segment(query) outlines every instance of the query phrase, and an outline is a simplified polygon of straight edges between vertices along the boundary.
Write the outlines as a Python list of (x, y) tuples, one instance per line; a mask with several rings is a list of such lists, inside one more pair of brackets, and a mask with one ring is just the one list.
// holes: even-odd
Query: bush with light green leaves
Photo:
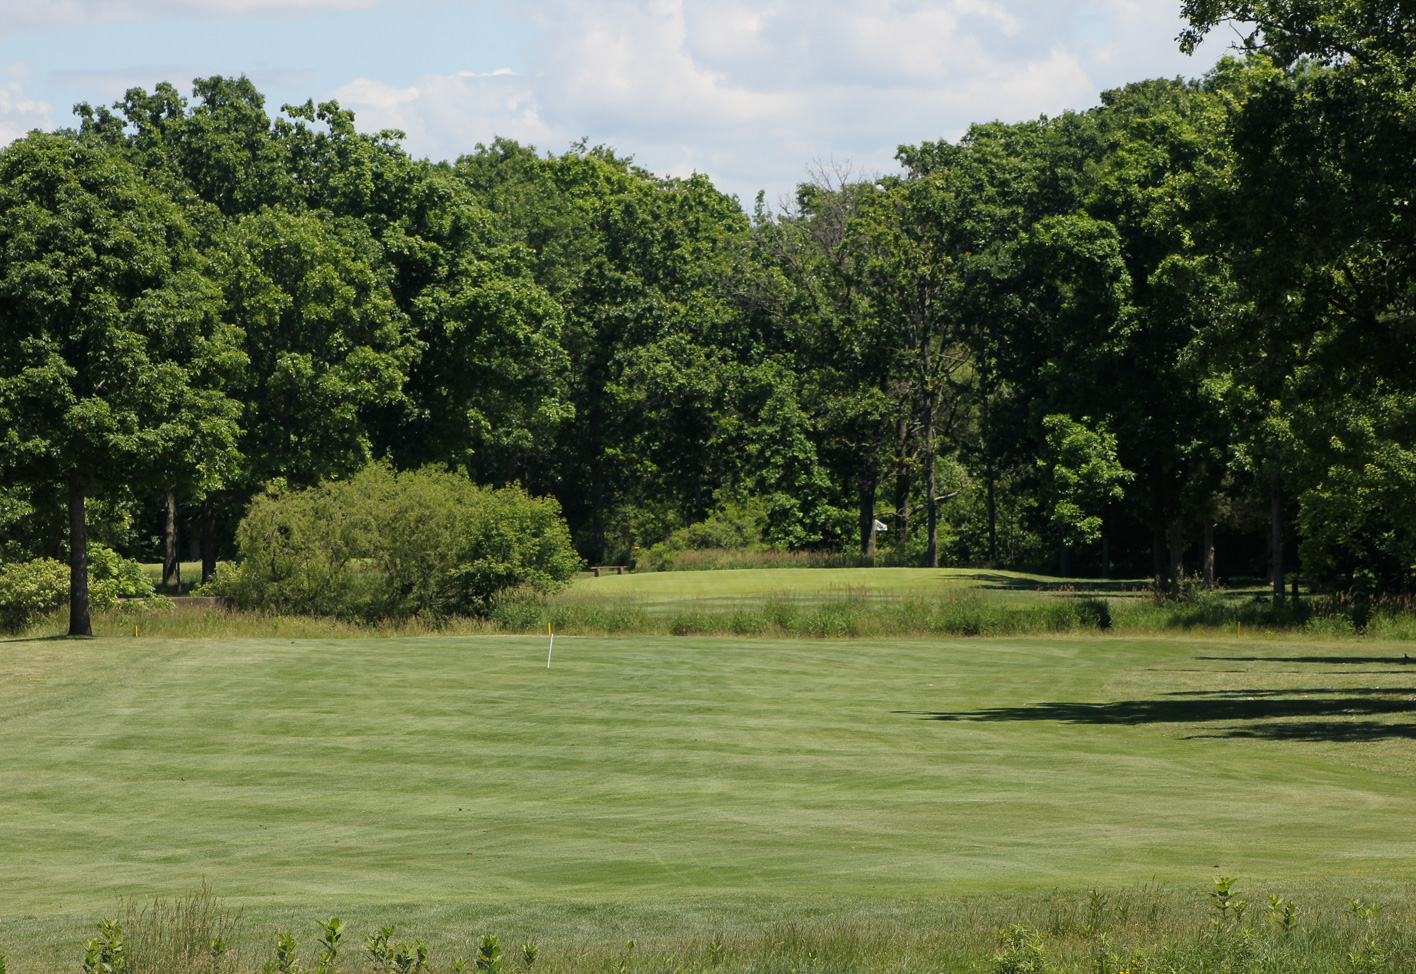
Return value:
[[(26, 562), (0, 564), (0, 631), (13, 633), (22, 631), (40, 617), (65, 605), (69, 596), (70, 567), (50, 557)], [(103, 545), (89, 543), (88, 548), (89, 588), (90, 606), (97, 611), (112, 608), (120, 598), (144, 598), (152, 596), (154, 588), (137, 561), (124, 558)]]
[(288, 613), (336, 616), (366, 620), (487, 614), (501, 594), (512, 590), (548, 593), (566, 585), (581, 565), (555, 499), (530, 497), (519, 485), (501, 489), (479, 487), (460, 474), (432, 469), (396, 473), (383, 465), (373, 465), (348, 480), (325, 482), (311, 489), (267, 493), (255, 498), (236, 533), (240, 562), (222, 570), (204, 592), (232, 596), (241, 607)]

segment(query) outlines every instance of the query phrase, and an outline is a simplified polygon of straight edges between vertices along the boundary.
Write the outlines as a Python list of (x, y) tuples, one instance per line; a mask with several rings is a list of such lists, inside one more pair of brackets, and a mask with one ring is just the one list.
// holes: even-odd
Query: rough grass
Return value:
[[(1287, 974), (1371, 970), (1398, 973), (1414, 970), (1416, 915), (1408, 888), (1322, 887), (1256, 889), (1240, 885), (1248, 906), (1241, 921), (1221, 919), (1201, 890), (1167, 889), (1154, 885), (986, 897), (799, 902), (679, 903), (657, 907), (576, 904), (501, 906), (397, 906), (374, 910), (358, 904), (342, 915), (347, 930), (335, 969), (351, 972), (377, 971), (363, 944), (369, 934), (392, 925), (395, 940), (426, 941), (432, 972), (449, 971), (460, 956), (470, 969), (484, 933), (499, 937), (504, 971), (591, 974), (727, 974), (814, 974), (1000, 970), (1000, 931), (1023, 926), (1033, 932), (1050, 970), (1083, 972), (1269, 972)], [(127, 903), (120, 915), (130, 946), (130, 974), (230, 974), (259, 971), (273, 956), (274, 932), (280, 930), (298, 936), (297, 964), (314, 968), (319, 916), (259, 909), (243, 914), (198, 894), (148, 903)], [(76, 941), (94, 931), (75, 929), (64, 943), (23, 942), (23, 970), (75, 970)], [(1266, 897), (1279, 896), (1293, 904), (1296, 923), (1286, 931), (1276, 922)], [(215, 959), (206, 950), (214, 931), (222, 932), (231, 949)], [(535, 962), (527, 963), (522, 944), (536, 944)], [(1377, 912), (1350, 906), (1361, 895)]]
[[(941, 636), (1001, 636), (1053, 633), (1159, 634), (1184, 632), (1265, 637), (1330, 639), (1363, 634), (1394, 640), (1416, 639), (1416, 607), (1398, 600), (1359, 607), (1338, 599), (1302, 598), (1275, 610), (1259, 586), (1203, 593), (1182, 601), (1155, 600), (1140, 580), (1103, 582), (962, 569), (847, 568), (834, 570), (770, 569), (656, 573), (580, 578), (569, 590), (548, 598), (532, 594), (507, 595), (489, 619), (462, 618), (393, 620), (371, 625), (335, 619), (281, 616), (258, 612), (213, 612), (131, 603), (94, 617), (95, 632), (103, 636), (141, 634), (174, 638), (270, 637), (289, 638), (337, 638), (538, 633), (550, 627), (562, 635), (696, 635), (777, 638), (875, 638)], [(28, 636), (60, 635), (68, 626), (65, 612), (58, 612), (31, 625)]]

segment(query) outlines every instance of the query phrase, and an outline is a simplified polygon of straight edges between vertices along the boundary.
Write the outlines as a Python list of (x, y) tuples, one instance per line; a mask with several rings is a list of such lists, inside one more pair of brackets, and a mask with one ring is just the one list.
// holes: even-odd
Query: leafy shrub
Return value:
[(1054, 969), (1045, 954), (1041, 935), (1031, 927), (1024, 925), (1015, 925), (999, 931), (1000, 951), (995, 955), (992, 970), (993, 974), (1044, 974)]
[(89, 596), (91, 609), (100, 610), (112, 608), (120, 598), (148, 598), (154, 594), (154, 587), (137, 560), (124, 558), (105, 546), (90, 543), (87, 548), (89, 575)]
[[(70, 567), (54, 559), (45, 558), (32, 561), (0, 565), (0, 631), (20, 632), (41, 616), (65, 605), (69, 597)], [(105, 546), (92, 543), (88, 547), (89, 587), (90, 606), (97, 611), (112, 608), (121, 597), (151, 597), (154, 589), (137, 561), (124, 558)]]
[(69, 567), (53, 559), (41, 559), (28, 562), (0, 565), (0, 631), (19, 632), (26, 628), (34, 619), (63, 605), (68, 597)]
[(429, 469), (396, 474), (384, 465), (374, 465), (347, 481), (328, 482), (307, 490), (265, 494), (255, 499), (236, 532), (240, 563), (222, 570), (204, 592), (234, 597), (241, 606), (282, 612), (374, 619), (424, 615), (489, 614), (502, 594), (515, 590), (544, 593), (563, 587), (580, 567), (555, 500), (530, 497), (520, 486), (496, 490), (476, 486), (459, 474)]
[(640, 559), (642, 566), (654, 570), (671, 570), (686, 552), (711, 551), (757, 552), (767, 548), (762, 539), (770, 513), (764, 499), (730, 499), (723, 502), (705, 519), (674, 531), (667, 538), (644, 551)]

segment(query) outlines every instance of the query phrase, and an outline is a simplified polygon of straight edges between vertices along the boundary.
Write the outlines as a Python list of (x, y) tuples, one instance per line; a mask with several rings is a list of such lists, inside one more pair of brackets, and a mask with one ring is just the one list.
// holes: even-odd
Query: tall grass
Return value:
[(170, 900), (156, 899), (147, 904), (129, 903), (126, 907), (121, 922), (124, 933), (128, 974), (228, 974), (238, 969), (233, 949), (241, 926), (241, 911), (228, 909), (204, 884), (197, 892)]
[[(893, 974), (939, 972), (1053, 971), (1057, 974), (1314, 974), (1334, 972), (1416, 973), (1416, 910), (1410, 888), (1378, 892), (1370, 906), (1362, 898), (1371, 892), (1311, 887), (1241, 892), (1247, 908), (1220, 914), (1204, 890), (1146, 887), (823, 905), (803, 910), (786, 904), (746, 922), (664, 904), (645, 930), (631, 916), (600, 912), (545, 923), (506, 916), (492, 923), (463, 912), (416, 915), (395, 936), (429, 944), (428, 974), (456, 971), (459, 957), (473, 970), (480, 937), (491, 932), (504, 944), (502, 974)], [(237, 930), (238, 918), (209, 899), (192, 899), (131, 912), (122, 920), (131, 974), (255, 974), (269, 970), (274, 930)], [(366, 935), (385, 925), (372, 915), (349, 930), (335, 969), (352, 974), (379, 973), (379, 965), (361, 946)], [(314, 916), (290, 929), (301, 935), (290, 974), (317, 970)], [(1030, 940), (1038, 966), (1010, 965), (1004, 943)], [(22, 944), (11, 959), (28, 974), (56, 974), (60, 969), (25, 964)], [(234, 949), (216, 956), (209, 951), (212, 936), (228, 938)], [(1292, 924), (1283, 926), (1273, 901), (1291, 905)], [(537, 942), (533, 961), (509, 945)]]
[(539, 632), (550, 622), (558, 633), (589, 635), (617, 635), (621, 634), (672, 635), (769, 636), (800, 638), (856, 638), (939, 635), (998, 636), (1053, 632), (1096, 631), (1109, 625), (1109, 611), (1105, 601), (1089, 598), (1052, 599), (1032, 604), (1011, 604), (967, 590), (947, 591), (940, 596), (880, 594), (849, 589), (816, 596), (772, 592), (756, 600), (725, 604), (694, 600), (658, 607), (630, 598), (567, 596), (545, 601), (523, 599), (506, 602), (493, 612), (492, 621), (505, 632)]
[[(1141, 590), (1103, 595), (1066, 586), (1043, 593), (998, 593), (962, 586), (931, 593), (895, 594), (848, 588), (812, 593), (770, 593), (744, 600), (684, 598), (666, 601), (570, 591), (550, 597), (528, 592), (509, 593), (496, 604), (488, 617), (414, 618), (367, 623), (328, 617), (294, 616), (255, 611), (211, 611), (162, 602), (128, 603), (93, 615), (95, 635), (182, 638), (366, 638), (544, 633), (548, 625), (560, 634), (604, 636), (629, 635), (732, 636), (799, 638), (875, 638), (945, 636), (1017, 636), (1056, 633), (1166, 634), (1178, 631), (1222, 635), (1305, 635), (1324, 639), (1367, 636), (1382, 639), (1416, 641), (1416, 604), (1409, 597), (1362, 601), (1342, 595), (1294, 599), (1275, 607), (1265, 598), (1233, 598), (1221, 592), (1203, 593), (1181, 600), (1157, 599)], [(37, 621), (23, 635), (34, 638), (60, 635), (66, 630), (67, 614), (61, 610)]]

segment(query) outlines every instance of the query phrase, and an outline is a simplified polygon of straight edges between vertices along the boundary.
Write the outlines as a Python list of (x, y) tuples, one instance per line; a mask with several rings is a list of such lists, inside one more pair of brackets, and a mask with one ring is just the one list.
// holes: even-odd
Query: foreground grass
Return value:
[[(426, 946), (429, 971), (439, 973), (473, 968), (485, 935), (499, 939), (504, 971), (556, 974), (726, 974), (831, 974), (854, 972), (1052, 971), (1175, 974), (1282, 974), (1416, 970), (1416, 913), (1409, 888), (1377, 888), (1377, 899), (1356, 899), (1353, 887), (1304, 887), (1272, 902), (1258, 890), (1240, 890), (1250, 899), (1244, 912), (1221, 915), (1200, 891), (1147, 887), (909, 900), (674, 902), (655, 906), (570, 903), (499, 906), (384, 906), (375, 912), (362, 903), (342, 913), (344, 939), (334, 969), (360, 974), (390, 971), (364, 948), (369, 935), (392, 928), (394, 942)], [(113, 914), (122, 921), (129, 974), (252, 974), (270, 971), (276, 930), (299, 938), (291, 972), (316, 969), (320, 917), (263, 908), (233, 908), (203, 891), (170, 900), (131, 901)], [(21, 939), (26, 971), (73, 971), (78, 943), (96, 931), (77, 927), (45, 942)], [(999, 933), (1036, 944), (1035, 958), (1005, 952)], [(10, 923), (0, 930), (21, 937), (35, 925)], [(208, 946), (219, 935), (228, 951), (214, 959)]]
[[(175, 896), (207, 882), (250, 920), (254, 944), (293, 924), (313, 943), (313, 920), (336, 912), (356, 919), (365, 933), (392, 921), (448, 952), (482, 931), (533, 937), (608, 965), (623, 952), (622, 937), (663, 950), (698, 950), (713, 930), (761, 954), (777, 924), (796, 924), (817, 940), (916, 936), (893, 923), (947, 924), (976, 913), (966, 953), (986, 957), (995, 924), (1035, 920), (1054, 888), (1075, 902), (1084, 888), (1159, 889), (1181, 914), (1222, 873), (1241, 877), (1249, 888), (1331, 905), (1359, 896), (1408, 909), (1416, 866), (1416, 789), (1411, 752), (1416, 675), (1396, 644), (1064, 637), (1002, 640), (821, 641), (558, 637), (549, 671), (544, 638), (166, 640), (131, 638), (0, 642), (0, 860), (6, 864), (0, 948), (12, 950), (11, 971), (73, 969), (75, 935), (126, 897)], [(900, 960), (840, 963), (839, 969), (915, 969)]]

